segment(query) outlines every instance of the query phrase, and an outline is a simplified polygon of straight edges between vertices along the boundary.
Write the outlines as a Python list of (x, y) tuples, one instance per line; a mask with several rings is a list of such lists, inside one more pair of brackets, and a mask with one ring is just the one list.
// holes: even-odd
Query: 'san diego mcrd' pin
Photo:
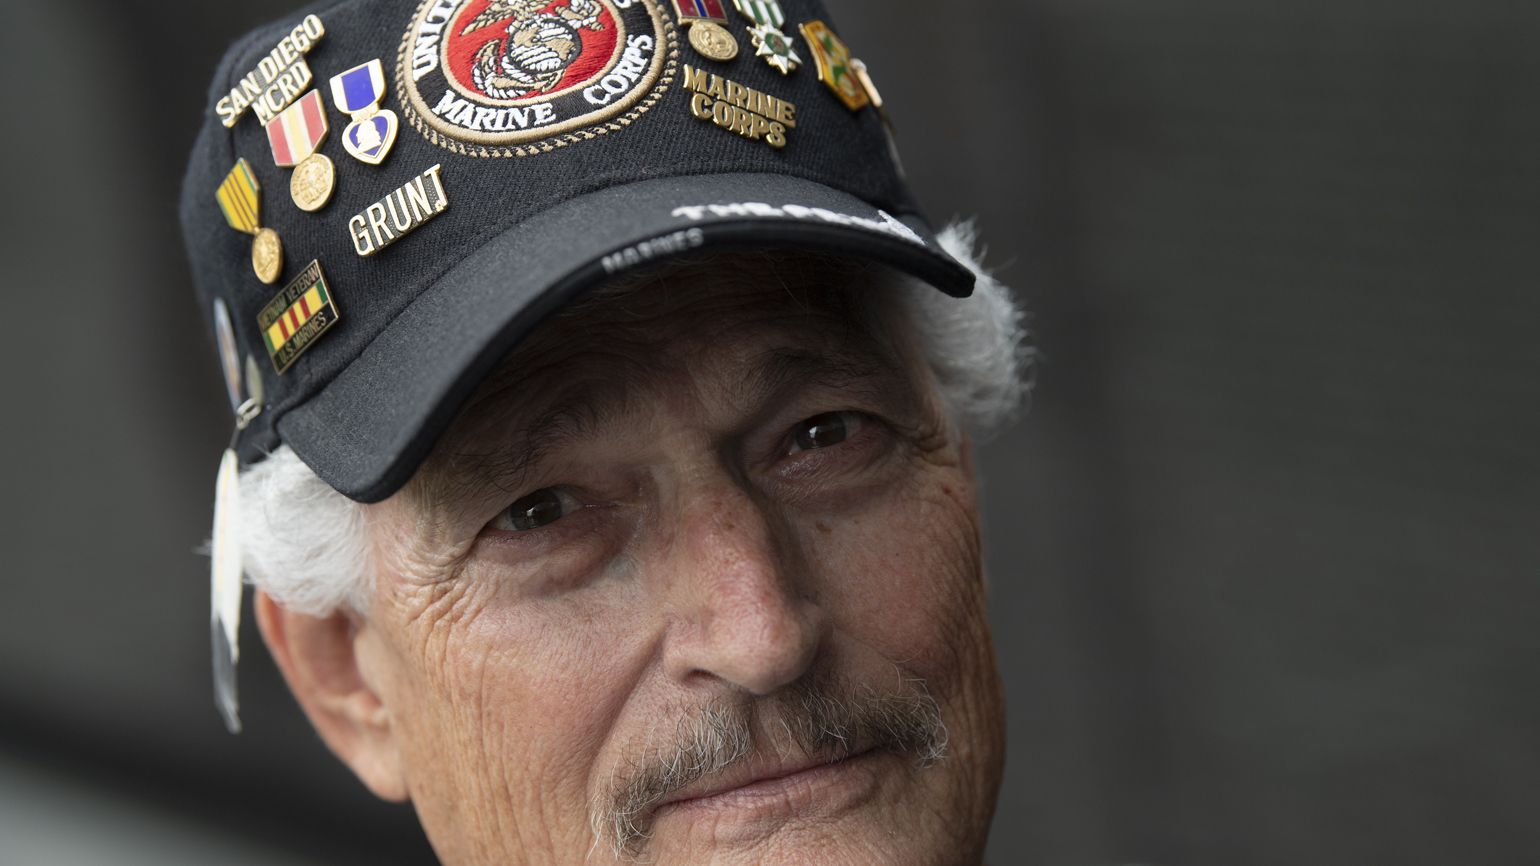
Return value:
[(330, 79), (332, 97), (338, 110), (352, 119), (342, 134), (344, 147), (354, 158), (371, 165), (379, 165), (387, 157), (396, 137), (400, 121), (393, 110), (378, 108), (385, 91), (385, 78), (382, 63), (378, 58), (352, 68)]
[(242, 76), (228, 94), (216, 102), (215, 111), (226, 128), (233, 127), (250, 107), (254, 111), (264, 125), (291, 103), (312, 82), (312, 73), (304, 57), (326, 33), (320, 18), (312, 14), (307, 16), (246, 74)]
[(756, 24), (748, 28), (756, 48), (756, 56), (765, 57), (767, 63), (784, 75), (788, 74), (802, 62), (792, 46), (791, 38), (778, 29), (785, 24), (785, 15), (777, 0), (734, 0), (736, 8)]
[(709, 59), (721, 62), (731, 61), (737, 56), (739, 48), (736, 40), (725, 27), (727, 23), (727, 13), (722, 0), (672, 0), (679, 22), (689, 27), (689, 42), (696, 51)]
[(260, 185), (246, 160), (241, 157), (216, 191), (216, 199), (229, 225), (234, 229), (253, 236), (252, 255), (253, 270), (261, 282), (273, 284), (281, 274), (283, 262), (283, 248), (278, 234), (270, 228), (263, 228), (260, 221), (261, 209)]
[(266, 128), (274, 160), (279, 167), (296, 167), (291, 179), (291, 195), (297, 207), (308, 212), (319, 210), (329, 201), (335, 188), (336, 178), (335, 168), (331, 161), (317, 150), (329, 131), (323, 102), (319, 91), (313, 89), (266, 124)]

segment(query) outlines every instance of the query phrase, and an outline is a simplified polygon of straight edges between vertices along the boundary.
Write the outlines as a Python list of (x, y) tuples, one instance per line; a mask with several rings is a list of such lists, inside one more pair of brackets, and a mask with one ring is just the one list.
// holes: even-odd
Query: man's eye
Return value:
[(518, 499), (493, 522), (492, 528), (519, 532), (537, 529), (548, 525), (577, 510), (580, 506), (571, 495), (556, 488), (543, 488)]
[(825, 448), (842, 443), (856, 434), (864, 422), (862, 417), (859, 413), (845, 411), (821, 414), (808, 419), (797, 425), (792, 432), (792, 447), (788, 453)]

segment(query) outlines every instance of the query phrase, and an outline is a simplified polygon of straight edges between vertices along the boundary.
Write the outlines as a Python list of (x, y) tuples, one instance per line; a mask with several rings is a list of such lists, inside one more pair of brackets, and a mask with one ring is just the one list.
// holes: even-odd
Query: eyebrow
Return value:
[(831, 390), (849, 390), (874, 401), (890, 395), (894, 381), (902, 373), (899, 364), (874, 347), (862, 346), (860, 350), (841, 348), (825, 351), (780, 347), (770, 349), (758, 355), (738, 383), (734, 393), (745, 395), (744, 406), (761, 406), (775, 402), (775, 398), (794, 388), (819, 387)]
[(566, 446), (595, 436), (604, 427), (628, 414), (629, 392), (638, 379), (628, 371), (618, 371), (612, 380), (586, 380), (565, 387), (530, 418), (526, 412), (477, 409), (518, 388), (514, 382), (488, 393), (466, 409), (467, 415), (486, 414), (481, 422), (502, 428), (483, 451), (456, 447), (430, 463), (428, 472), (419, 473), (424, 480), (423, 498), (430, 504), (441, 504), (468, 496), (485, 496), (487, 487), (511, 496), (522, 486), (530, 471), (550, 454)]
[[(487, 408), (485, 423), (498, 424), (498, 417), (515, 419), (485, 451), (451, 450), (430, 464), (429, 471), (419, 473), (418, 493), (427, 505), (437, 508), (452, 508), (455, 501), (484, 499), (493, 490), (511, 496), (519, 492), (532, 470), (551, 454), (592, 437), (635, 412), (637, 395), (645, 392), (646, 373), (619, 368), (610, 379), (586, 378), (563, 388), (530, 418), (520, 408), (506, 413)], [(905, 401), (907, 390), (899, 361), (868, 340), (856, 338), (850, 344), (824, 349), (779, 345), (754, 355), (743, 374), (731, 383), (731, 394), (739, 395), (738, 404), (752, 416), (768, 413), (790, 391), (813, 388), (848, 391), (871, 402)], [(478, 415), (478, 406), (487, 406), (518, 387), (512, 382), (487, 394), (466, 409), (469, 416)]]

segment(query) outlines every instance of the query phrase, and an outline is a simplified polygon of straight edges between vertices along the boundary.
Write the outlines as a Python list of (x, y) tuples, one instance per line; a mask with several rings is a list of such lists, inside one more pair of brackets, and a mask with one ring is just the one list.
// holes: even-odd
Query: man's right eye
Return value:
[(582, 507), (570, 493), (558, 488), (542, 488), (518, 499), (492, 522), (491, 528), (507, 531), (524, 532), (545, 527)]

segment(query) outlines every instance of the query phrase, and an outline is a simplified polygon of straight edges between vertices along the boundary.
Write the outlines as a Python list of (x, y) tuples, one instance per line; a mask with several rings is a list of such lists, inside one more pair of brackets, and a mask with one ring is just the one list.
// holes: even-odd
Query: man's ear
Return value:
[(358, 658), (358, 624), (351, 614), (339, 611), (325, 617), (314, 617), (290, 611), (259, 590), (255, 596), (256, 619), (266, 644), (294, 696), (325, 743), (379, 798), (400, 803), (408, 798), (405, 774), (389, 711), (363, 677)]

